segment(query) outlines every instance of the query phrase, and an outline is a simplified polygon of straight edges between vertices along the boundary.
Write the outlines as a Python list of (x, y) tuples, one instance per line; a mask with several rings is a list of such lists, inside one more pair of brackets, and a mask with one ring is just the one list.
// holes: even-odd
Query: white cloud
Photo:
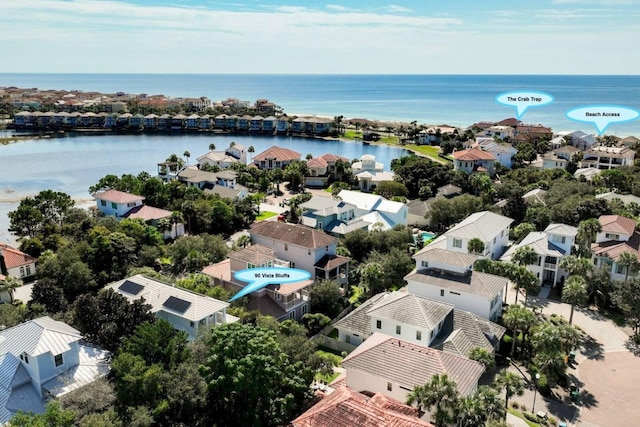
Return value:
[(390, 12), (395, 13), (408, 13), (413, 12), (413, 10), (409, 8), (403, 6), (397, 5), (389, 5), (387, 8)]

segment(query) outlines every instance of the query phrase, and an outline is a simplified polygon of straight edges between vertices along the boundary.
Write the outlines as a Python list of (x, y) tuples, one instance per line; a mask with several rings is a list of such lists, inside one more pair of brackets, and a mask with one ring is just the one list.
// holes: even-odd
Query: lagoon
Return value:
[[(274, 145), (291, 149), (300, 153), (303, 159), (308, 153), (316, 157), (326, 153), (334, 153), (350, 159), (359, 158), (365, 154), (371, 154), (389, 170), (392, 159), (408, 154), (405, 149), (383, 145), (366, 145), (359, 142), (286, 137), (196, 134), (90, 135), (79, 133), (69, 133), (50, 138), (27, 140), (0, 146), (0, 241), (16, 241), (7, 231), (9, 223), (7, 213), (16, 208), (21, 198), (35, 194), (44, 189), (49, 189), (65, 192), (80, 201), (92, 199), (87, 189), (107, 174), (135, 174), (146, 171), (155, 176), (157, 172), (157, 163), (164, 161), (172, 152), (180, 156), (187, 150), (191, 155), (189, 162), (195, 164), (197, 158), (208, 151), (209, 144), (216, 144), (216, 151), (226, 148), (233, 141), (246, 147), (254, 146), (256, 155)], [(10, 136), (11, 132), (0, 132), (0, 136)]]

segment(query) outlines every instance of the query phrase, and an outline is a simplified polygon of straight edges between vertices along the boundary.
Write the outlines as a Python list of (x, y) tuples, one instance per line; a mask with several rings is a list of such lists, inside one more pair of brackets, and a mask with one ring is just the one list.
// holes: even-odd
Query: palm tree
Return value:
[(183, 154), (183, 155), (186, 159), (187, 167), (189, 164), (189, 159), (191, 155), (189, 151), (185, 151)]
[(503, 322), (507, 328), (513, 331), (513, 337), (511, 353), (511, 357), (514, 357), (518, 331), (523, 332), (523, 340), (524, 342), (524, 337), (531, 327), (532, 327), (537, 323), (537, 319), (532, 311), (520, 305), (512, 305), (507, 308), (503, 316)]
[(475, 347), (469, 352), (468, 357), (470, 359), (478, 362), (484, 365), (487, 371), (492, 371), (496, 364), (494, 354), (490, 351), (485, 348), (481, 347)]
[(416, 403), (420, 410), (429, 410), (435, 405), (435, 423), (437, 427), (445, 427), (450, 421), (452, 417), (451, 412), (456, 408), (459, 397), (459, 393), (455, 381), (449, 378), (447, 374), (433, 375), (431, 380), (423, 385), (415, 387), (407, 396), (407, 404), (412, 405)]
[(571, 276), (575, 275), (579, 276), (584, 277), (588, 276), (593, 270), (593, 265), (589, 258), (578, 258), (574, 255), (570, 255), (562, 258), (559, 264), (560, 269), (565, 270)]
[(483, 427), (485, 423), (484, 417), (484, 413), (481, 401), (478, 398), (476, 394), (469, 396), (467, 396), (459, 400), (455, 410), (455, 417), (456, 425), (462, 427)]
[(476, 254), (481, 254), (485, 251), (485, 246), (483, 242), (478, 238), (473, 238), (469, 240), (467, 247), (469, 253)]
[(498, 391), (486, 385), (483, 385), (478, 388), (476, 395), (480, 401), (483, 411), (485, 422), (492, 419), (502, 419), (505, 415), (505, 402), (500, 397)]
[(382, 265), (377, 262), (362, 263), (358, 268), (358, 271), (360, 275), (360, 284), (366, 291), (369, 295), (373, 295), (380, 291), (383, 283), (384, 271)]
[(494, 386), (499, 390), (505, 389), (505, 408), (508, 408), (508, 402), (511, 397), (515, 395), (521, 396), (524, 392), (524, 382), (522, 378), (516, 374), (504, 368), (497, 376), (494, 381)]
[(575, 305), (578, 304), (583, 304), (587, 298), (587, 290), (585, 278), (578, 276), (570, 276), (563, 288), (561, 297), (562, 301), (571, 305), (571, 309), (569, 323), (571, 326), (573, 317)]
[(214, 151), (216, 148), (215, 144), (214, 143), (210, 143), (209, 145), (209, 149), (210, 151)]
[(634, 276), (640, 269), (640, 262), (637, 257), (637, 256), (629, 252), (623, 252), (619, 257), (616, 263), (620, 266), (625, 267), (625, 281), (628, 280), (629, 275), (631, 272)]
[(512, 257), (512, 262), (520, 266), (525, 266), (537, 264), (539, 256), (531, 246), (522, 246), (515, 251)]
[(7, 292), (9, 295), (10, 302), (13, 303), (14, 299), (14, 293), (15, 289), (23, 285), (22, 280), (12, 277), (6, 276), (4, 280), (0, 280), (0, 294)]
[(250, 152), (250, 159), (249, 163), (253, 162), (252, 161), (252, 156), (254, 152), (255, 154), (255, 150), (254, 146), (249, 146), (247, 151), (248, 151), (249, 154)]
[(591, 245), (595, 240), (598, 233), (602, 231), (601, 225), (598, 219), (592, 218), (580, 222), (578, 226), (578, 231), (576, 239), (580, 244), (583, 253), (588, 254), (591, 252)]
[(251, 243), (251, 239), (250, 236), (246, 235), (243, 235), (239, 237), (237, 241), (237, 245), (243, 248), (244, 248), (250, 244)]

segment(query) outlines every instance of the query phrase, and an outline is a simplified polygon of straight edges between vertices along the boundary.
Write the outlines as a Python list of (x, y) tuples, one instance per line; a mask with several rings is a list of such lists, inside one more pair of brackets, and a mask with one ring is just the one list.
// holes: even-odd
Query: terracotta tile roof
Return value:
[(261, 221), (251, 226), (250, 235), (258, 235), (284, 242), (301, 246), (308, 248), (315, 249), (334, 244), (337, 242), (337, 239), (328, 235), (323, 232), (319, 231), (300, 225), (291, 224), (272, 221)]
[(603, 232), (633, 234), (635, 230), (636, 226), (636, 221), (632, 219), (625, 217), (617, 215), (602, 215), (599, 219)]
[(94, 198), (120, 204), (140, 201), (146, 199), (142, 196), (111, 189), (100, 193), (95, 193)]
[(342, 365), (347, 371), (347, 383), (349, 383), (349, 377), (351, 370), (357, 371), (389, 381), (411, 390), (416, 386), (429, 382), (433, 375), (446, 374), (455, 381), (461, 396), (469, 396), (477, 387), (478, 381), (485, 369), (483, 365), (475, 361), (439, 350), (414, 344), (379, 333), (375, 333), (343, 360)]
[(231, 280), (231, 276), (230, 259), (226, 259), (218, 263), (207, 266), (203, 268), (202, 273), (223, 281), (230, 282)]
[(453, 157), (457, 160), (464, 161), (487, 160), (497, 160), (492, 154), (476, 148), (472, 148), (470, 149), (457, 151), (453, 153)]
[(123, 215), (124, 218), (140, 218), (145, 221), (159, 220), (157, 219), (167, 218), (171, 216), (172, 212), (167, 210), (149, 206), (145, 205), (141, 205), (133, 208)]
[(355, 426), (362, 427), (433, 427), (433, 425), (418, 418), (418, 410), (412, 407), (378, 393), (371, 397), (355, 391), (345, 386), (341, 386), (314, 406), (291, 422), (291, 426), (296, 427), (351, 427)]
[(335, 154), (329, 153), (321, 156), (319, 156), (328, 162), (334, 162), (338, 160), (341, 160), (345, 162), (349, 162), (349, 159), (346, 158)]
[(621, 254), (625, 252), (628, 252), (634, 255), (640, 259), (640, 233), (634, 233), (628, 241), (608, 241), (599, 243), (595, 243), (590, 246), (595, 256), (599, 256), (606, 257), (612, 260), (617, 261)]
[(301, 154), (292, 150), (275, 146), (273, 146), (268, 149), (257, 155), (253, 158), (254, 162), (257, 161), (261, 161), (271, 159), (275, 159), (279, 161), (296, 160), (300, 159)]
[(318, 158), (313, 158), (307, 161), (307, 165), (308, 167), (319, 168), (325, 168), (329, 165), (328, 164), (327, 160), (321, 157), (316, 157)]
[(5, 263), (7, 268), (10, 269), (18, 267), (27, 265), (33, 263), (37, 261), (37, 259), (10, 246), (4, 243), (0, 243), (0, 255), (4, 256)]

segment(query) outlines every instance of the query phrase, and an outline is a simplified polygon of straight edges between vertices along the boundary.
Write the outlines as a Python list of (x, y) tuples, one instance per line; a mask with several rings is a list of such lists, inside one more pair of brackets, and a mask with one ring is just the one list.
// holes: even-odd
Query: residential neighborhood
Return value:
[[(640, 313), (633, 297), (640, 290), (639, 183), (635, 163), (639, 141), (574, 132), (554, 133), (551, 129), (510, 118), (499, 122), (480, 122), (464, 130), (445, 125), (414, 128), (396, 142), (437, 150), (437, 156), (410, 154), (384, 163), (370, 153), (351, 159), (332, 153), (315, 156), (275, 144), (260, 152), (240, 142), (204, 145), (200, 153), (168, 153), (150, 166), (156, 173), (109, 175), (90, 185), (92, 207), (79, 210), (68, 195), (50, 190), (25, 198), (9, 217), (17, 245), (0, 244), (0, 305), (3, 391), (0, 423), (25, 413), (48, 414), (56, 404), (88, 423), (92, 416), (126, 425), (149, 417), (154, 425), (206, 425), (341, 426), (346, 422), (379, 425), (522, 425), (525, 419), (537, 425), (580, 425), (602, 416), (593, 396), (602, 385), (582, 379), (609, 362), (609, 351), (633, 356)], [(219, 105), (203, 98), (180, 113), (128, 112), (134, 103), (123, 94), (120, 101), (91, 103), (94, 113), (69, 101), (47, 112), (24, 110), (12, 116), (16, 128), (74, 129), (78, 127), (147, 132), (215, 131), (325, 135), (340, 129), (340, 121), (311, 117), (286, 118), (268, 99), (251, 104), (231, 99)], [(251, 271), (258, 277), (273, 268), (305, 271), (308, 280), (274, 280), (255, 290), (239, 273)], [(96, 414), (80, 414), (76, 391), (113, 396)], [(354, 119), (363, 141), (376, 129), (370, 123)], [(440, 386), (448, 394), (434, 402), (430, 390)], [(136, 99), (136, 108), (162, 100), (149, 97)], [(594, 350), (598, 339), (606, 340), (603, 359)]]

